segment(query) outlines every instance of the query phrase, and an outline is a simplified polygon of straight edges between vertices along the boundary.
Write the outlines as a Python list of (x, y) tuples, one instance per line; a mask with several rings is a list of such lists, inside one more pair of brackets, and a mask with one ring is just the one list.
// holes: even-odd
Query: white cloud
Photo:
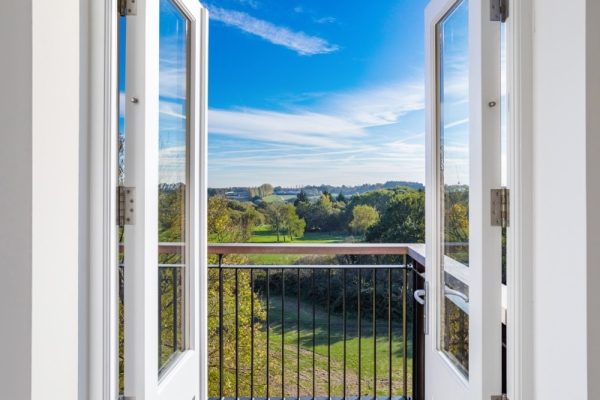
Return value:
[(186, 161), (186, 150), (185, 146), (175, 146), (162, 148), (161, 147), (159, 155), (160, 159), (159, 164), (159, 183), (180, 183), (185, 181)]
[(444, 125), (444, 129), (449, 129), (463, 125), (464, 125), (468, 124), (469, 120), (469, 118), (465, 118), (463, 119), (462, 119), (448, 123)]
[(261, 109), (210, 109), (208, 119), (210, 133), (271, 143), (282, 143), (306, 146), (310, 145), (328, 148), (341, 148), (363, 143), (368, 137), (367, 128), (396, 124), (405, 114), (424, 109), (424, 90), (422, 84), (411, 83), (332, 94), (324, 96), (325, 100), (311, 107), (296, 108), (289, 112), (278, 112)]
[(408, 83), (396, 83), (380, 87), (365, 89), (330, 95), (327, 99), (325, 105), (332, 112), (345, 118), (363, 127), (369, 127), (386, 125), (398, 122), (400, 118), (410, 112), (424, 109), (424, 85), (418, 81)]
[(327, 40), (314, 36), (307, 35), (303, 32), (295, 32), (286, 27), (278, 26), (266, 21), (255, 18), (246, 13), (215, 7), (210, 7), (210, 15), (212, 19), (237, 28), (243, 31), (257, 36), (274, 44), (282, 46), (294, 51), (301, 55), (308, 55), (325, 54), (339, 50), (338, 46), (334, 44), (330, 44)]
[(239, 3), (246, 6), (256, 9), (260, 6), (259, 5), (258, 1), (254, 0), (238, 0)]
[(324, 17), (316, 18), (316, 17), (312, 19), (315, 23), (322, 24), (331, 24), (337, 22), (337, 19), (334, 17)]
[(214, 134), (219, 134), (251, 140), (256, 140), (268, 142), (294, 144), (304, 146), (309, 145), (330, 148), (345, 147), (344, 139), (363, 136), (367, 133), (359, 126), (347, 120), (335, 116), (306, 111), (295, 113), (286, 113), (255, 109), (230, 110), (216, 109), (210, 109), (208, 117), (209, 131)]

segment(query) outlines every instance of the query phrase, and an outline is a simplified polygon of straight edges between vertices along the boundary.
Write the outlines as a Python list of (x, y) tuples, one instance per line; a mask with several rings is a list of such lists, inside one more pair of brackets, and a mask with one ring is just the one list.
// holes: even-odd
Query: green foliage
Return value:
[(263, 184), (258, 187), (249, 188), (248, 191), (249, 197), (252, 198), (256, 197), (263, 198), (269, 196), (273, 194), (273, 186), (270, 184)]
[(303, 237), (306, 224), (304, 220), (300, 218), (296, 212), (296, 208), (291, 204), (275, 203), (271, 203), (266, 206), (265, 212), (267, 221), (276, 232), (278, 243), (280, 240), (280, 236), (282, 236), (285, 242), (288, 237), (291, 242), (294, 237)]
[(345, 230), (347, 225), (342, 217), (346, 204), (342, 202), (334, 202), (330, 193), (324, 192), (316, 202), (306, 201), (297, 201), (296, 207), (298, 215), (306, 221), (306, 229), (309, 231), (322, 231), (327, 232)]
[(215, 196), (208, 199), (208, 218), (207, 222), (209, 237), (209, 241), (216, 242), (246, 242), (251, 236), (256, 226), (260, 225), (263, 221), (264, 217), (256, 208), (252, 203), (242, 203), (230, 200), (222, 196)]
[(408, 190), (394, 193), (389, 202), (389, 204), (378, 223), (369, 229), (365, 239), (369, 242), (404, 243), (424, 243), (425, 237), (425, 196), (424, 192)]
[[(251, 290), (250, 274), (248, 270), (237, 271), (237, 304), (236, 300), (236, 272), (232, 270), (225, 270), (223, 278), (223, 312), (224, 316), (222, 329), (223, 341), (223, 360), (224, 370), (223, 381), (224, 391), (231, 394), (235, 393), (235, 381), (236, 351), (238, 353), (241, 378), (239, 392), (249, 393), (249, 380), (251, 361), (251, 354), (254, 350), (255, 366), (255, 379), (254, 383), (256, 391), (263, 391), (266, 383), (265, 376), (264, 361), (266, 357), (266, 332), (264, 328), (266, 313), (258, 293)], [(219, 326), (219, 271), (211, 268), (208, 279), (208, 308), (209, 312), (208, 323), (209, 397), (219, 397)], [(233, 258), (229, 256), (227, 262), (234, 264), (244, 262), (241, 258)], [(236, 305), (239, 318), (236, 330)], [(251, 318), (253, 305), (254, 307), (254, 322)], [(252, 343), (252, 330), (254, 330), (254, 343)]]
[(378, 211), (374, 208), (368, 205), (359, 205), (354, 207), (352, 212), (353, 214), (353, 218), (349, 226), (352, 230), (358, 234), (362, 235), (372, 226), (376, 224), (379, 220), (379, 215)]

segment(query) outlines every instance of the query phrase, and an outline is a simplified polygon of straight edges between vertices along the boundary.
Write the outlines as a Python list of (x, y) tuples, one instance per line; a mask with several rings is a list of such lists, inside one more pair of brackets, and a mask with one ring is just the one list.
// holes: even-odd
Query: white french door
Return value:
[(482, 400), (501, 393), (502, 366), (501, 317), (501, 228), (491, 224), (491, 190), (501, 187), (501, 139), (500, 110), (501, 99), (500, 22), (490, 22), (490, 0), (432, 0), (426, 10), (427, 75), (427, 231), (428, 333), (426, 337), (426, 398), (433, 400)]
[(206, 397), (205, 354), (201, 339), (204, 335), (206, 315), (200, 300), (206, 286), (206, 242), (204, 225), (206, 209), (206, 79), (207, 13), (196, 0), (130, 0), (126, 23), (125, 86), (124, 184), (126, 191), (123, 239), (124, 249), (124, 396), (138, 400), (192, 400)]

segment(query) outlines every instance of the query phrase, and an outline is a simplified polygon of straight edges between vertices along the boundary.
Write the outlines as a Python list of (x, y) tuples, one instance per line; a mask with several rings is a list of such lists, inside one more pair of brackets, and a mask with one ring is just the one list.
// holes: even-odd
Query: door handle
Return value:
[(414, 291), (414, 298), (420, 305), (424, 306), (426, 303), (426, 290), (424, 289), (421, 289)]
[(466, 302), (464, 303), (469, 303), (469, 297), (463, 293), (459, 291), (445, 287), (445, 295), (448, 296), (455, 296), (460, 298)]
[(423, 326), (424, 334), (427, 335), (429, 334), (429, 318), (428, 302), (429, 282), (425, 281), (425, 288), (416, 290), (413, 292), (413, 296), (416, 302), (423, 306)]

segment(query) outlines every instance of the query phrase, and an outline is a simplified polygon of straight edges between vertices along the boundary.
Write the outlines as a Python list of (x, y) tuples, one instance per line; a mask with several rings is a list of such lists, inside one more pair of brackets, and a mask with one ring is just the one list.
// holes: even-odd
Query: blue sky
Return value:
[[(264, 0), (211, 0), (206, 4), (211, 15), (209, 46), (209, 187), (254, 186), (263, 183), (286, 186), (326, 184), (351, 185), (399, 180), (424, 182), (425, 157), (424, 96), (424, 10), (427, 0), (378, 0), (376, 8), (354, 0), (339, 2), (316, 0), (286, 1)], [(186, 96), (186, 21), (170, 0), (161, 0), (160, 65), (160, 181), (166, 183), (182, 182), (185, 178)], [(445, 56), (443, 120), (446, 150), (446, 184), (468, 183), (468, 100), (466, 12), (455, 17), (455, 28), (447, 35)], [(125, 61), (125, 38), (122, 34), (121, 68)], [(124, 131), (124, 97), (121, 102), (121, 131)], [(125, 96), (123, 74), (119, 86)]]
[(209, 187), (258, 185), (266, 182), (287, 186), (315, 184), (356, 184), (397, 180), (424, 181), (424, 64), (423, 13), (427, 0), (378, 0), (376, 7), (354, 0), (340, 2), (317, 0), (286, 1), (264, 0), (212, 0), (205, 3), (210, 10), (209, 81)]

